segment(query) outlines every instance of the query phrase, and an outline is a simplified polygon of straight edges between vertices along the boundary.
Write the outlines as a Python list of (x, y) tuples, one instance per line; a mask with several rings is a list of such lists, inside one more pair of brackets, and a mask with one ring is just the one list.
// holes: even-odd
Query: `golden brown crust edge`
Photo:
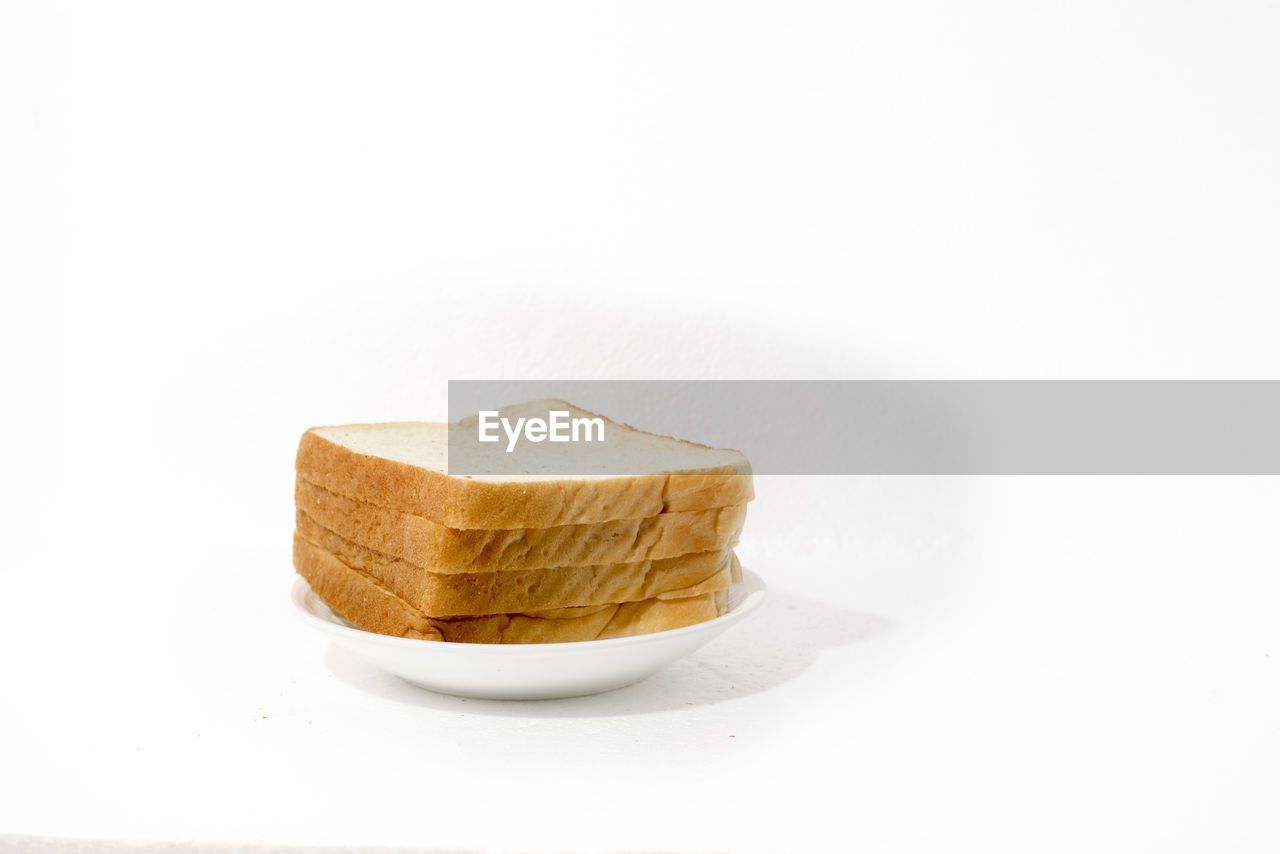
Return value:
[(749, 465), (715, 467), (691, 474), (647, 475), (596, 480), (561, 479), (546, 481), (497, 483), (452, 476), (382, 457), (360, 454), (316, 434), (312, 427), (300, 438), (295, 467), (300, 476), (335, 493), (431, 519), (448, 527), (470, 529), (540, 528), (647, 517), (665, 513), (742, 504), (755, 497)]
[(746, 505), (664, 514), (648, 518), (535, 529), (493, 530), (463, 530), (447, 527), (428, 519), (340, 495), (299, 477), (295, 485), (295, 504), (320, 525), (357, 544), (437, 573), (448, 573), (523, 570), (562, 566), (584, 566), (669, 558), (700, 552), (725, 550), (735, 545), (745, 521)]
[(298, 509), (296, 536), (330, 553), (354, 569), (370, 577), (424, 615), (438, 617), (473, 616), (598, 605), (655, 598), (685, 598), (728, 588), (741, 575), (737, 560), (731, 550), (700, 553), (657, 561), (480, 573), (435, 573), (354, 543), (320, 525), (303, 511)]
[(329, 607), (361, 629), (382, 634), (421, 639), (476, 643), (546, 643), (581, 641), (656, 632), (702, 622), (727, 612), (727, 591), (712, 592), (684, 599), (667, 600), (655, 599), (586, 608), (572, 608), (525, 614), (510, 614), (452, 619), (428, 618), (381, 586), (324, 550), (295, 537), (293, 562), (298, 572)]

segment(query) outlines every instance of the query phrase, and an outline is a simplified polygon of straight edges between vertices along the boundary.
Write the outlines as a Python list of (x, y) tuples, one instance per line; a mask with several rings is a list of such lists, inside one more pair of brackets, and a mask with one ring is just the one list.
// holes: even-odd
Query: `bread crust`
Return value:
[(596, 605), (653, 598), (668, 599), (685, 598), (728, 588), (741, 572), (732, 550), (706, 552), (655, 561), (480, 573), (436, 573), (356, 544), (325, 528), (299, 509), (295, 536), (326, 550), (351, 567), (373, 579), (426, 616), (444, 617), (473, 616)]
[(725, 550), (735, 545), (746, 518), (746, 504), (691, 511), (670, 512), (645, 518), (531, 529), (454, 529), (424, 517), (357, 500), (331, 491), (298, 476), (294, 491), (297, 508), (323, 527), (356, 544), (437, 573), (472, 573), (625, 563), (669, 558), (700, 552)]
[(745, 503), (754, 497), (750, 466), (743, 457), (739, 464), (709, 467), (695, 472), (628, 476), (599, 479), (561, 478), (536, 481), (494, 482), (447, 474), (393, 459), (359, 453), (317, 434), (313, 427), (302, 435), (296, 458), (297, 475), (334, 493), (426, 518), (445, 526), (462, 529), (499, 529), (540, 528), (650, 517), (663, 513), (723, 507)]
[(727, 612), (727, 591), (716, 591), (681, 599), (657, 599), (545, 611), (447, 619), (428, 617), (368, 576), (356, 570), (326, 550), (296, 536), (294, 543), (294, 566), (327, 605), (360, 629), (383, 634), (419, 639), (474, 643), (542, 643), (583, 641), (663, 631), (708, 620)]

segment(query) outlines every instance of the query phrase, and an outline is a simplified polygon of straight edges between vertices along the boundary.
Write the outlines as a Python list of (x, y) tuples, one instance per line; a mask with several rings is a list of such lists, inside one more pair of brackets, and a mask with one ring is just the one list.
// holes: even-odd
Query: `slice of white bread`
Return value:
[(699, 552), (722, 551), (735, 546), (746, 518), (746, 504), (694, 511), (672, 512), (645, 518), (545, 528), (494, 530), (452, 528), (416, 515), (356, 500), (330, 491), (298, 477), (295, 490), (296, 506), (320, 525), (350, 541), (383, 554), (438, 573), (474, 573), (624, 563), (670, 558)]
[[(467, 419), (461, 425), (409, 422), (318, 427), (308, 430), (300, 441), (296, 462), (298, 477), (335, 493), (383, 507), (397, 509), (455, 529), (530, 529), (650, 517), (665, 513), (740, 505), (753, 498), (751, 468), (743, 454), (650, 434), (585, 411), (561, 401), (534, 401), (501, 409), (504, 418), (561, 408), (573, 417), (602, 418), (606, 425), (606, 442), (600, 445), (584, 442), (530, 445), (530, 467), (520, 474), (448, 473), (450, 431), (471, 429)], [(582, 475), (562, 476), (537, 473), (550, 461), (575, 467), (580, 459)]]
[(727, 611), (727, 590), (674, 600), (648, 599), (642, 601), (535, 612), (446, 619), (428, 617), (372, 579), (349, 566), (329, 552), (296, 537), (294, 552), (295, 568), (328, 606), (360, 629), (377, 633), (422, 639), (474, 643), (541, 643), (583, 641), (655, 632), (690, 625), (722, 615)]
[(356, 544), (318, 524), (303, 512), (298, 510), (295, 536), (334, 555), (348, 566), (368, 576), (426, 616), (443, 617), (473, 616), (601, 605), (652, 598), (667, 599), (685, 598), (725, 589), (741, 578), (740, 566), (732, 551), (705, 552), (662, 560), (592, 566), (478, 573), (435, 573)]

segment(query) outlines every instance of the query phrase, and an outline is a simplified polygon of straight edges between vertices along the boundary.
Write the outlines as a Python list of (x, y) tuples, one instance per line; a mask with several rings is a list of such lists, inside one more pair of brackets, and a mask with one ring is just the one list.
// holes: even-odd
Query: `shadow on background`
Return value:
[(336, 645), (330, 645), (325, 659), (330, 672), (338, 679), (359, 690), (381, 698), (440, 711), (536, 718), (618, 716), (654, 713), (725, 702), (769, 690), (802, 674), (824, 650), (864, 641), (888, 631), (890, 623), (884, 618), (852, 611), (772, 588), (761, 611), (698, 651), (638, 683), (601, 694), (558, 700), (503, 701), (462, 698), (427, 691), (391, 675)]

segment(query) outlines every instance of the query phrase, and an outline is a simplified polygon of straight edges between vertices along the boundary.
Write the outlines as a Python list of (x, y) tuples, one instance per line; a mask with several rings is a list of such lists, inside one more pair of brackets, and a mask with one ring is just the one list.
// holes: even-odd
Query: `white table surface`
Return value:
[[(583, 699), (523, 703), (468, 700), (421, 692), (330, 646), (289, 612), (288, 482), (278, 483), (272, 522), (175, 549), (163, 537), (113, 559), (77, 551), (29, 563), (7, 581), (12, 604), (0, 629), (6, 701), (0, 705), (0, 806), (9, 832), (67, 837), (216, 843), (374, 845), (498, 851), (939, 850), (961, 840), (999, 850), (1275, 850), (1280, 786), (1279, 549), (1274, 531), (1280, 484), (1275, 478), (761, 478), (740, 554), (773, 585), (767, 610), (695, 655), (634, 687)], [(70, 596), (50, 597), (48, 581), (76, 561), (98, 561)], [(89, 525), (88, 537), (120, 538)]]

